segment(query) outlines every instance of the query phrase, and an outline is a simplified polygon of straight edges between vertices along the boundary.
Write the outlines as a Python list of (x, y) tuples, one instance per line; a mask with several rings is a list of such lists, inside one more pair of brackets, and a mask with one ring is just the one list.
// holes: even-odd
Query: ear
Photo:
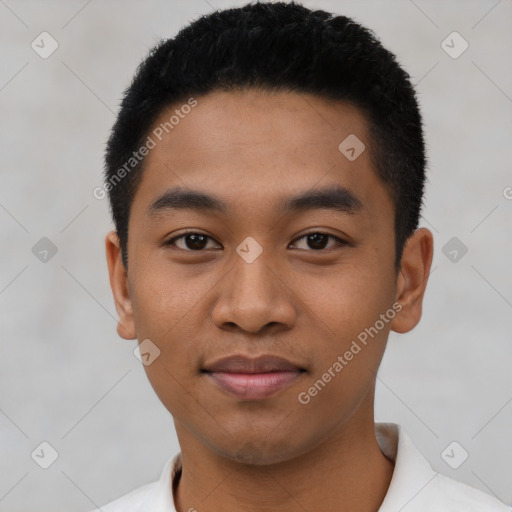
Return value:
[(420, 322), (422, 311), (422, 303), (430, 271), (433, 255), (433, 234), (426, 228), (419, 228), (411, 235), (405, 244), (401, 260), (401, 267), (397, 279), (396, 302), (400, 303), (402, 308), (391, 322), (391, 329), (398, 333), (404, 333), (413, 329)]
[(127, 273), (122, 261), (120, 242), (116, 232), (111, 230), (106, 236), (105, 241), (107, 262), (108, 266), (110, 283), (116, 307), (119, 317), (119, 321), (117, 327), (117, 332), (119, 336), (127, 340), (136, 339), (135, 328), (134, 324), (131, 298), (129, 292)]

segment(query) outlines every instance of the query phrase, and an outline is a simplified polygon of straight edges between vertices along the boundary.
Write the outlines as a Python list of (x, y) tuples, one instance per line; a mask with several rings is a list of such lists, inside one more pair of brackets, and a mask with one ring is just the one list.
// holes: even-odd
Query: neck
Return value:
[(267, 465), (243, 464), (221, 456), (209, 449), (179, 424), (175, 422), (182, 453), (183, 471), (175, 493), (176, 511), (223, 512), (267, 511), (278, 509), (282, 512), (304, 510), (376, 512), (384, 499), (393, 473), (393, 464), (381, 452), (376, 439), (372, 412), (371, 420), (363, 423), (351, 420), (341, 427), (329, 438), (311, 450), (287, 461)]

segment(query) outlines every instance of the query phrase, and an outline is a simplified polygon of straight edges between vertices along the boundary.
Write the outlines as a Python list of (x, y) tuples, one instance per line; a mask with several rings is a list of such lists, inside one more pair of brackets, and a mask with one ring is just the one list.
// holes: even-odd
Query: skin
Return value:
[[(145, 370), (155, 392), (172, 415), (182, 453), (183, 471), (174, 499), (178, 511), (216, 511), (221, 503), (223, 511), (377, 511), (392, 478), (393, 464), (379, 450), (374, 431), (374, 401), (375, 381), (390, 329), (402, 333), (412, 330), (419, 321), (433, 253), (433, 237), (427, 228), (417, 229), (405, 245), (399, 273), (394, 268), (394, 206), (387, 186), (376, 176), (370, 156), (371, 143), (364, 115), (354, 106), (309, 95), (250, 89), (236, 92), (215, 92), (199, 97), (197, 106), (147, 155), (143, 176), (132, 205), (129, 225), (128, 270), (122, 264), (118, 239), (114, 231), (105, 238), (111, 285), (119, 317), (118, 334), (126, 339), (151, 340), (162, 352)], [(253, 357), (266, 353), (285, 357), (306, 370), (294, 384), (263, 400), (243, 401), (223, 391), (199, 371), (208, 363), (236, 353)], [(355, 214), (324, 209), (284, 213), (276, 208), (281, 198), (330, 185), (344, 186), (364, 205)], [(228, 214), (169, 209), (152, 216), (147, 209), (165, 190), (179, 185), (217, 196), (228, 204)], [(396, 303), (402, 310), (306, 405), (298, 402), (298, 393), (308, 390), (349, 347), (356, 337)], [(337, 146), (351, 133), (366, 144), (366, 150), (354, 161), (347, 160)], [(260, 256), (250, 264), (234, 250), (249, 235), (264, 249)], [(186, 230), (210, 236), (199, 251), (184, 237), (171, 246), (164, 243)], [(347, 241), (342, 246), (329, 237), (319, 249), (304, 234), (325, 233)], [(178, 104), (166, 109), (154, 125), (169, 119)]]

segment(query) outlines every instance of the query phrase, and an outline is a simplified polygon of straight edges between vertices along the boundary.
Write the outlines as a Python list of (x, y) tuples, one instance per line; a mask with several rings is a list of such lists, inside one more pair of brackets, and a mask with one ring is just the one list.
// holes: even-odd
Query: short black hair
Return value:
[(143, 169), (144, 159), (136, 151), (143, 146), (156, 119), (166, 107), (215, 91), (252, 88), (313, 94), (331, 100), (344, 100), (361, 109), (369, 125), (370, 155), (377, 174), (388, 187), (395, 207), (395, 266), (398, 271), (405, 242), (418, 226), (422, 206), (426, 161), (421, 117), (416, 96), (408, 74), (398, 63), (394, 54), (384, 48), (372, 32), (350, 18), (320, 10), (311, 10), (295, 2), (252, 2), (241, 7), (217, 11), (200, 17), (180, 30), (175, 38), (159, 41), (139, 66), (131, 84), (125, 91), (120, 110), (108, 141), (105, 154), (105, 187), (109, 195), (111, 212), (121, 247), (124, 266), (128, 265), (127, 244), (130, 209)]

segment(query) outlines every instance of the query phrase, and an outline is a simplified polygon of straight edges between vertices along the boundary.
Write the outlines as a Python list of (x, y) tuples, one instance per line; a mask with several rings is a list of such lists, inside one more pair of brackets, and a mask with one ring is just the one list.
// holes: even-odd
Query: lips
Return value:
[(245, 400), (260, 400), (266, 398), (291, 385), (299, 379), (306, 370), (281, 357), (269, 355), (265, 355), (254, 359), (243, 356), (234, 356), (218, 360), (206, 366), (202, 371), (213, 383), (229, 394)]

